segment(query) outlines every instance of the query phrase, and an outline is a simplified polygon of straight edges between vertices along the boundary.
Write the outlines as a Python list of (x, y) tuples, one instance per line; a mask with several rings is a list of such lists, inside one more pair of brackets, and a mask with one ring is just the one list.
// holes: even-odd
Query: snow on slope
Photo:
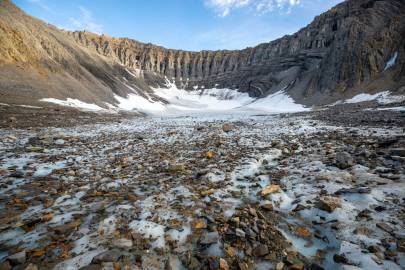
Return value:
[(293, 99), (285, 93), (285, 90), (281, 90), (264, 98), (259, 99), (244, 107), (246, 108), (253, 109), (265, 111), (278, 112), (290, 112), (307, 111), (311, 109), (305, 108), (303, 105), (295, 103)]
[[(207, 89), (197, 89), (190, 91), (180, 89), (173, 83), (166, 79), (166, 87), (162, 88), (152, 88), (155, 98), (153, 98), (151, 94), (145, 93), (145, 96), (141, 96), (133, 87), (127, 86), (133, 92), (124, 97), (113, 95), (118, 104), (114, 106), (110, 104), (106, 104), (109, 109), (104, 109), (97, 105), (86, 103), (76, 99), (68, 98), (66, 101), (52, 98), (41, 99), (41, 101), (49, 102), (64, 106), (74, 107), (85, 110), (110, 112), (114, 112), (118, 110), (135, 110), (149, 114), (156, 115), (166, 115), (191, 114), (197, 112), (222, 112), (229, 111), (233, 112), (244, 111), (260, 111), (273, 113), (305, 111), (310, 109), (298, 104), (296, 104), (292, 98), (287, 95), (283, 89), (275, 93), (264, 98), (258, 99), (250, 97), (247, 93), (243, 93), (236, 90), (215, 88)], [(166, 100), (167, 104), (157, 99), (156, 97)]]
[(44, 99), (40, 99), (40, 101), (52, 103), (57, 104), (63, 106), (78, 108), (83, 110), (90, 111), (101, 111), (106, 110), (101, 107), (95, 104), (92, 104), (81, 101), (77, 99), (67, 98), (66, 100), (62, 100), (53, 98), (42, 98)]
[(384, 91), (379, 93), (373, 94), (362, 93), (355, 96), (349, 99), (343, 101), (339, 101), (331, 105), (335, 105), (345, 103), (356, 103), (375, 100), (380, 104), (388, 104), (397, 102), (401, 102), (405, 100), (405, 96), (401, 95), (394, 95), (389, 91)]

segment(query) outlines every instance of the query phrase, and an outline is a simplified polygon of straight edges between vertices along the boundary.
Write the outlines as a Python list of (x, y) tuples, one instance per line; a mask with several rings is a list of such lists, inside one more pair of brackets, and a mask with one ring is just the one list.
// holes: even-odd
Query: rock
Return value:
[(231, 258), (236, 256), (237, 252), (232, 246), (226, 246), (224, 249), (225, 254), (229, 257), (231, 257)]
[(207, 159), (211, 159), (215, 156), (214, 152), (210, 151), (207, 151), (206, 153), (206, 157)]
[(220, 258), (220, 269), (223, 270), (229, 270), (229, 268), (228, 264), (226, 260), (222, 258)]
[(119, 248), (130, 248), (134, 245), (133, 244), (132, 240), (124, 238), (119, 238), (121, 239), (116, 239), (113, 241), (113, 245)]
[(218, 232), (208, 232), (210, 233), (205, 233), (201, 236), (200, 241), (200, 243), (205, 245), (208, 244), (216, 243), (219, 239), (219, 235)]
[(394, 149), (390, 149), (390, 155), (392, 156), (396, 156), (405, 157), (405, 148), (392, 148)]
[(335, 254), (334, 254), (333, 258), (334, 262), (342, 264), (347, 264), (348, 261), (346, 257), (342, 254), (343, 255)]
[(388, 224), (383, 222), (378, 222), (380, 223), (376, 223), (376, 226), (382, 230), (383, 230), (389, 233), (393, 233), (394, 229), (389, 225)]
[(262, 257), (268, 254), (269, 253), (268, 246), (263, 244), (258, 244), (252, 251), (253, 256), (258, 257)]
[(34, 264), (30, 263), (27, 267), (24, 268), (24, 270), (38, 270), (38, 267)]
[(261, 191), (260, 190), (260, 195), (263, 196), (265, 196), (272, 193), (280, 192), (281, 189), (279, 185), (273, 184), (270, 185), (266, 187)]
[(276, 270), (283, 270), (285, 265), (283, 262), (278, 262), (276, 265)]
[(341, 206), (341, 199), (337, 197), (327, 196), (323, 196), (319, 198), (318, 204), (318, 208), (322, 210), (326, 211), (330, 213), (334, 211), (336, 208), (340, 208)]
[(196, 219), (192, 221), (192, 225), (194, 229), (203, 229), (207, 228), (207, 224), (205, 220), (200, 218), (201, 219)]
[(12, 267), (8, 261), (3, 261), (5, 262), (1, 262), (0, 265), (0, 270), (11, 270), (12, 268)]
[(201, 191), (200, 195), (201, 194), (203, 196), (207, 196), (211, 195), (217, 191), (216, 189), (209, 189), (207, 190)]
[(264, 201), (260, 206), (261, 208), (266, 210), (268, 211), (272, 211), (273, 209), (273, 205), (271, 201)]
[(243, 238), (245, 238), (245, 233), (242, 229), (238, 228), (236, 228), (235, 233), (238, 237)]
[(305, 264), (301, 262), (297, 262), (290, 266), (290, 270), (303, 270), (305, 265), (303, 265)]
[(225, 132), (229, 132), (233, 130), (233, 125), (226, 123), (224, 125), (223, 123), (222, 130)]
[(177, 172), (181, 172), (185, 170), (185, 165), (183, 164), (177, 163), (179, 164), (171, 164), (168, 170), (168, 171), (173, 173)]
[(345, 152), (340, 152), (336, 154), (335, 159), (335, 164), (338, 168), (342, 169), (346, 169), (354, 165), (354, 161), (352, 157), (349, 153)]
[(371, 193), (371, 189), (367, 187), (362, 187), (358, 188), (344, 188), (340, 189), (334, 193), (335, 195), (352, 194), (358, 193), (361, 194), (367, 194)]
[(296, 230), (296, 234), (301, 237), (306, 238), (312, 237), (311, 236), (312, 234), (311, 233), (307, 228), (303, 227), (298, 227)]
[(16, 253), (8, 257), (7, 258), (11, 265), (17, 265), (22, 264), (26, 262), (26, 253), (25, 251), (21, 251), (21, 252)]
[(93, 256), (92, 263), (96, 264), (100, 264), (104, 262), (117, 262), (121, 256), (121, 252), (117, 250), (113, 249), (113, 250), (106, 251), (99, 254), (94, 257)]
[(8, 123), (16, 123), (17, 122), (17, 118), (12, 116), (13, 117), (9, 117), (8, 119)]
[(80, 268), (79, 270), (101, 270), (102, 268), (102, 266), (98, 264), (91, 264)]

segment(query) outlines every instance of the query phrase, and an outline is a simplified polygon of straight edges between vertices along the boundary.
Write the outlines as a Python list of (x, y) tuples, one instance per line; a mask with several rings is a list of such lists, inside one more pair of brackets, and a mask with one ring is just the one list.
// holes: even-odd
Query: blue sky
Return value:
[(87, 30), (116, 37), (128, 37), (144, 42), (149, 42), (171, 48), (190, 50), (215, 49), (239, 49), (276, 39), (286, 34), (292, 34), (312, 21), (314, 17), (334, 6), (343, 0), (122, 0), (118, 1), (104, 0), (14, 0), (15, 4), (31, 15), (62, 28), (69, 30)]

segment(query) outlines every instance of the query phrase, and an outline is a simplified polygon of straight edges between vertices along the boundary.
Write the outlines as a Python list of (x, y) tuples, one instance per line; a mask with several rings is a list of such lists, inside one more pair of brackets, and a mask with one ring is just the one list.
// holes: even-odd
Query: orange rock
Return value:
[(274, 193), (280, 192), (281, 189), (279, 185), (271, 184), (273, 185), (270, 185), (264, 188), (260, 193), (260, 195), (264, 196), (269, 194)]
[(215, 156), (214, 152), (211, 151), (207, 151), (206, 154), (207, 159), (211, 159)]
[(205, 220), (203, 219), (195, 219), (194, 221), (193, 219), (192, 225), (194, 229), (203, 229), (207, 228), (207, 224)]
[(45, 255), (45, 250), (41, 249), (39, 250), (34, 250), (32, 254), (33, 257), (41, 257)]
[(43, 222), (47, 222), (53, 219), (53, 214), (51, 213), (47, 213), (49, 214), (46, 214), (41, 217), (41, 221)]
[(299, 235), (301, 237), (307, 238), (311, 236), (311, 233), (307, 228), (303, 227), (298, 227), (296, 230), (297, 235)]

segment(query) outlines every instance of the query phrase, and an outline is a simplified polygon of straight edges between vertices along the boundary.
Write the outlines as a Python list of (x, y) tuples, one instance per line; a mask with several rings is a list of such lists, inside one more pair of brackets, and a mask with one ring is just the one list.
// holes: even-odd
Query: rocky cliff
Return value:
[[(128, 92), (128, 83), (139, 92), (150, 91), (149, 86), (163, 85), (165, 76), (180, 86), (189, 89), (196, 87), (225, 87), (247, 92), (252, 96), (262, 97), (279, 90), (284, 89), (299, 102), (305, 104), (324, 104), (365, 91), (374, 92), (383, 90), (404, 91), (405, 79), (405, 0), (349, 0), (338, 5), (327, 12), (315, 18), (313, 22), (293, 35), (286, 36), (272, 42), (241, 50), (229, 50), (193, 52), (168, 49), (150, 44), (145, 44), (126, 38), (117, 38), (85, 32), (66, 32), (27, 16), (7, 0), (1, 3), (0, 32), (2, 38), (0, 42), (1, 69), (15, 67), (19, 64), (28, 62), (31, 69), (38, 62), (45, 73), (62, 74), (72, 78), (85, 92), (90, 91), (85, 98), (96, 102), (111, 100), (112, 93), (124, 95)], [(396, 65), (385, 71), (386, 63), (396, 52), (397, 56)], [(125, 83), (120, 80), (123, 76), (131, 80)], [(61, 91), (60, 95), (66, 95), (66, 90)]]

